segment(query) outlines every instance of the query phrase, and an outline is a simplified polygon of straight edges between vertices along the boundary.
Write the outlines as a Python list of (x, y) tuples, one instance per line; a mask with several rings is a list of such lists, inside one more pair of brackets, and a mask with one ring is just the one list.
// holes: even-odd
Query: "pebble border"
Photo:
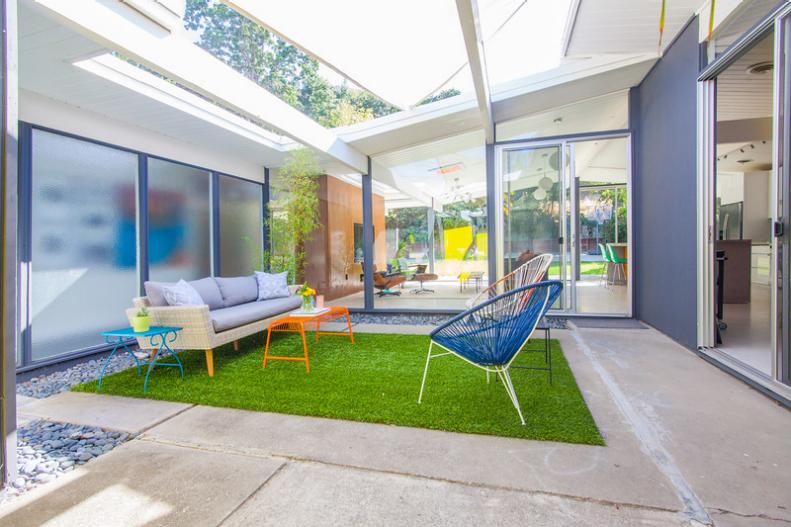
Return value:
[(131, 438), (129, 433), (106, 430), (100, 428), (41, 420), (36, 420), (18, 428), (17, 458), (18, 476), (6, 489), (0, 503), (5, 502), (38, 486), (49, 482), (98, 456), (108, 452)]

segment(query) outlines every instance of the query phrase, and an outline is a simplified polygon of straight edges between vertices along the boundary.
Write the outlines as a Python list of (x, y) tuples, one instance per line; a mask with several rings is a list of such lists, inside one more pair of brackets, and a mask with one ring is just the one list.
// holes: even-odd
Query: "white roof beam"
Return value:
[(367, 157), (343, 141), (335, 134), (200, 48), (179, 32), (169, 33), (160, 27), (119, 1), (95, 0), (76, 2), (57, 0), (34, 0), (35, 3), (57, 18), (65, 25), (110, 49), (114, 50), (210, 98), (270, 125), (292, 139), (326, 154), (358, 173), (367, 172)]
[(477, 6), (477, 0), (456, 0), (457, 9), (463, 34), (477, 100), (485, 133), (486, 144), (494, 143), (494, 126), (489, 84), (485, 56), (482, 31)]

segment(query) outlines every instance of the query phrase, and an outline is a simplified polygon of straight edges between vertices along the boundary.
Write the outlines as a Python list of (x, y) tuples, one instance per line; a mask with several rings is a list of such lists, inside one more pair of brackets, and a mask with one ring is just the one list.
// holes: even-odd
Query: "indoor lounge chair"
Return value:
[(380, 271), (374, 272), (374, 287), (378, 290), (377, 295), (381, 297), (387, 295), (400, 296), (401, 292), (399, 291), (394, 291), (393, 288), (405, 282), (407, 278), (403, 275), (398, 273), (388, 275)]

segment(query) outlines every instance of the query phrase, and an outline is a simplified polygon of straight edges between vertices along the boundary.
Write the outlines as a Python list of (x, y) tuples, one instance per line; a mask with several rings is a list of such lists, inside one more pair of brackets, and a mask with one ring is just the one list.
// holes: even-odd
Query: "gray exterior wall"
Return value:
[(696, 112), (696, 80), (699, 70), (698, 20), (694, 19), (682, 32), (639, 86), (632, 90), (630, 99), (631, 125), (634, 134), (633, 221), (634, 310), (637, 317), (689, 348), (696, 348)]

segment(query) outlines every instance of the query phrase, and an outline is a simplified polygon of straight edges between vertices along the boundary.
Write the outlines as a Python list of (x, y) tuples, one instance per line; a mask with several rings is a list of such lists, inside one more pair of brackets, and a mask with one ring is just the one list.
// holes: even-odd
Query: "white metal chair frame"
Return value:
[[(512, 382), (509, 371), (514, 361), (519, 355), (532, 336), (542, 316), (539, 315), (533, 326), (519, 348), (519, 349), (507, 363), (503, 365), (489, 366), (480, 365), (447, 348), (431, 339), (430, 344), (418, 399), (418, 404), (422, 404), (422, 399), (424, 392), (430, 361), (433, 359), (449, 355), (455, 355), (470, 364), (485, 371), (488, 385), (490, 373), (496, 373), (501, 380), (504, 387), (509, 397), (519, 416), (522, 425), (526, 425), (519, 401)], [(546, 311), (548, 302), (550, 297), (548, 290), (545, 299), (544, 297), (541, 313)], [(447, 351), (437, 354), (432, 354), (434, 344)], [(532, 294), (532, 290), (525, 293)]]
[(527, 285), (540, 281), (548, 271), (553, 259), (553, 254), (545, 253), (534, 257), (518, 267), (513, 271), (487, 287), (474, 297), (465, 303), (468, 308), (472, 307), (499, 294)]

